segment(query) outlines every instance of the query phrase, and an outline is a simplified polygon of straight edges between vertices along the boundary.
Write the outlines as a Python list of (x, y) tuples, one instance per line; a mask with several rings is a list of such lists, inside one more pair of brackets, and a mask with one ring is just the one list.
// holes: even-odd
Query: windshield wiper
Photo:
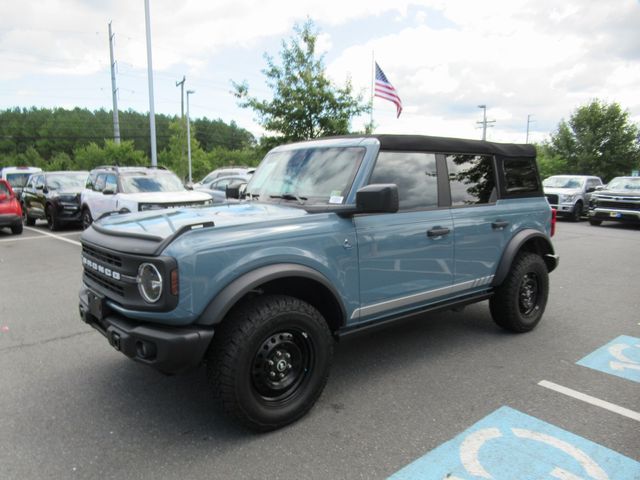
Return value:
[(284, 193), (280, 195), (270, 195), (270, 198), (280, 198), (286, 200), (297, 200), (300, 205), (304, 205), (306, 199), (307, 201), (307, 197), (303, 197), (299, 196), (295, 193)]

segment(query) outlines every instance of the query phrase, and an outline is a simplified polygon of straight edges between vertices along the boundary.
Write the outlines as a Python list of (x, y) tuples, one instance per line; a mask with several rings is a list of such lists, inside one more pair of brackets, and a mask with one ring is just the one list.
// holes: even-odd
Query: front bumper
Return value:
[(95, 295), (90, 290), (83, 286), (80, 292), (79, 312), (82, 320), (97, 330), (106, 337), (111, 346), (133, 360), (146, 364), (166, 374), (176, 374), (196, 367), (201, 363), (214, 335), (214, 329), (193, 326), (181, 327), (174, 327), (133, 321), (111, 311), (103, 300), (98, 308), (90, 303), (95, 301)]
[(589, 218), (594, 220), (607, 221), (613, 221), (631, 223), (640, 223), (640, 211), (636, 210), (616, 209), (596, 207), (589, 211)]
[(552, 204), (550, 203), (551, 208), (552, 208), (556, 209), (557, 215), (560, 216), (569, 216), (573, 215), (574, 207), (575, 209), (575, 204), (573, 203), (564, 203)]

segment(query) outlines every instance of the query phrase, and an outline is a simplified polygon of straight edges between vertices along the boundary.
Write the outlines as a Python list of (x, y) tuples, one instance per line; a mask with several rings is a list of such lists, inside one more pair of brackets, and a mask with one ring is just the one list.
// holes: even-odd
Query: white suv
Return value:
[(177, 176), (172, 172), (161, 168), (103, 166), (91, 171), (88, 179), (86, 189), (81, 193), (82, 221), (83, 230), (87, 228), (94, 220), (107, 213), (113, 212), (124, 213), (169, 208), (209, 205), (213, 203), (211, 197), (206, 193), (187, 190)]

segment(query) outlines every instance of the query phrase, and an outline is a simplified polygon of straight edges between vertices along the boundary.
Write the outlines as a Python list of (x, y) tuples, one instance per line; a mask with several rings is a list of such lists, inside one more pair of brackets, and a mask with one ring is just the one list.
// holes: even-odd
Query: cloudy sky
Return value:
[[(374, 100), (374, 119), (379, 133), (412, 133), (481, 138), (477, 123), (483, 116), (478, 104), (486, 104), (488, 119), (496, 121), (487, 133), (488, 140), (524, 142), (528, 115), (532, 118), (530, 140), (541, 141), (579, 106), (595, 98), (619, 102), (637, 124), (640, 120), (640, 0), (482, 0), (214, 0), (151, 0), (151, 24), (156, 112), (173, 115), (180, 113), (180, 89), (174, 84), (186, 75), (188, 88), (196, 91), (191, 97), (191, 116), (232, 121), (258, 135), (262, 132), (251, 111), (240, 109), (231, 94), (231, 80), (248, 82), (251, 94), (264, 98), (270, 94), (261, 71), (265, 67), (264, 52), (278, 58), (282, 40), (291, 37), (294, 25), (311, 17), (320, 32), (319, 43), (330, 78), (339, 85), (349, 76), (357, 90), (370, 96), (372, 54), (397, 89), (405, 107), (398, 120), (392, 103), (379, 99)], [(14, 0), (0, 4), (0, 109), (36, 106), (111, 110), (108, 34), (109, 20), (114, 30), (119, 110), (149, 111), (143, 0), (48, 0), (19, 2)], [(355, 119), (353, 129), (361, 128), (366, 118)]]

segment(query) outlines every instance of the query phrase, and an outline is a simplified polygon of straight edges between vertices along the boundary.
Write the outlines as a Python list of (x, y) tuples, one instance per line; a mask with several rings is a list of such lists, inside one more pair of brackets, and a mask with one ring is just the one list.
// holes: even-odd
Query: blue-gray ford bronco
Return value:
[(118, 352), (171, 375), (203, 364), (224, 410), (252, 429), (262, 431), (278, 428), (299, 419), (311, 409), (327, 382), (335, 340), (345, 335), (419, 314), (427, 322), (430, 312), (487, 300), (492, 317), (499, 326), (514, 332), (530, 332), (539, 322), (545, 309), (549, 288), (548, 274), (559, 264), (551, 241), (556, 219), (542, 192), (533, 146), (424, 136), (375, 135), (321, 139), (276, 147), (267, 154), (246, 187), (242, 202), (210, 207), (161, 210), (107, 216), (93, 223), (82, 235), (83, 278), (79, 304), (81, 319), (102, 333)]

